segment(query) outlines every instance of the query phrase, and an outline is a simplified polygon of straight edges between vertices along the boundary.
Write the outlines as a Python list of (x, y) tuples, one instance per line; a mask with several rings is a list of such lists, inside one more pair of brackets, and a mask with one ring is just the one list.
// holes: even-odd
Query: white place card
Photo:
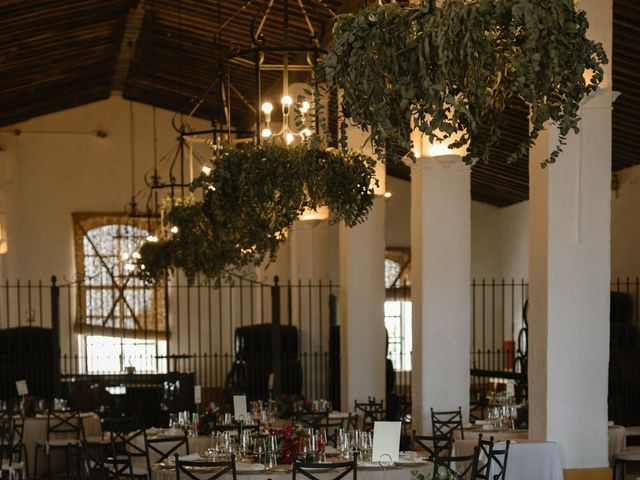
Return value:
[(245, 395), (234, 395), (233, 398), (234, 414), (234, 418), (237, 420), (243, 419), (244, 420), (248, 419), (247, 406), (247, 401)]
[(372, 461), (385, 463), (390, 462), (397, 462), (399, 458), (399, 454), (401, 431), (401, 422), (374, 422)]
[(27, 395), (29, 394), (26, 380), (19, 380), (15, 382), (18, 395), (21, 396)]
[(201, 386), (199, 385), (195, 385), (194, 388), (194, 402), (197, 406), (198, 405), (202, 403), (202, 395)]

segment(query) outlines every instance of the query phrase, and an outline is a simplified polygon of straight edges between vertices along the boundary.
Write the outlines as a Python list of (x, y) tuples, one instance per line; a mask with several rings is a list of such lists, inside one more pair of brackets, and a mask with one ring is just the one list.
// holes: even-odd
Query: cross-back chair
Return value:
[(147, 468), (148, 464), (147, 459), (147, 451), (145, 445), (145, 427), (139, 421), (132, 417), (116, 417), (108, 420), (107, 422), (110, 438), (111, 457), (127, 456), (131, 457), (133, 477), (148, 477), (149, 475)]
[[(227, 461), (206, 462), (202, 461), (181, 461), (178, 454), (175, 454), (176, 474), (176, 479), (180, 480), (182, 474), (188, 478), (194, 480), (215, 480), (230, 472), (232, 480), (236, 480), (236, 468), (235, 455), (231, 455), (231, 459)], [(210, 476), (203, 476), (210, 473)]]
[[(323, 474), (322, 480), (340, 480), (342, 479), (351, 473), (353, 480), (357, 480), (357, 452), (354, 456), (353, 460), (337, 463), (307, 463), (294, 458), (292, 472), (292, 480), (296, 480), (297, 475), (301, 475), (310, 480), (321, 480), (316, 474), (318, 473)], [(338, 470), (337, 474), (327, 479), (326, 474), (328, 472), (333, 472), (334, 470)]]
[(306, 428), (312, 428), (318, 430), (325, 428), (328, 421), (328, 412), (297, 412), (294, 417), (294, 421), (299, 424)]
[(454, 432), (459, 429), (460, 433), (460, 438), (464, 439), (463, 419), (461, 407), (458, 407), (458, 410), (450, 411), (442, 411), (436, 412), (431, 407), (431, 415), (433, 435), (449, 435), (453, 437)]
[(476, 474), (479, 456), (479, 449), (475, 445), (473, 454), (469, 455), (464, 455), (442, 456), (434, 457), (434, 463), (433, 478), (448, 478), (453, 476), (453, 478), (462, 478), (472, 480), (477, 480)]
[(494, 439), (492, 435), (488, 440), (483, 438), (482, 434), (479, 434), (478, 441), (476, 448), (478, 449), (478, 460), (476, 466), (475, 477), (473, 478), (480, 480), (486, 480), (493, 479), (491, 475), (494, 444)]
[(77, 446), (80, 445), (82, 436), (82, 423), (79, 411), (58, 411), (52, 410), (47, 415), (47, 427), (46, 440), (37, 442), (34, 454), (34, 475), (38, 474), (38, 454), (42, 449), (47, 460), (47, 476), (51, 479), (51, 455), (52, 451), (61, 450), (65, 451), (67, 478), (70, 476), (69, 447), (73, 445)]
[(505, 480), (510, 441), (506, 440), (503, 444), (494, 444), (491, 460), (492, 467), (491, 468), (491, 480)]
[(354, 404), (354, 412), (361, 412), (363, 416), (363, 430), (367, 431), (371, 431), (375, 422), (384, 420), (385, 416), (383, 401), (376, 402), (375, 397), (369, 397), (368, 401), (367, 403), (355, 401)]
[(154, 455), (154, 463), (161, 463), (182, 448), (184, 448), (186, 454), (189, 455), (189, 449), (188, 438), (186, 434), (177, 436), (149, 438), (145, 430), (144, 434), (147, 466), (147, 471), (151, 473), (151, 456)]
[(417, 450), (416, 446), (421, 447), (426, 453), (425, 457), (429, 460), (433, 462), (436, 456), (450, 456), (452, 452), (453, 441), (450, 435), (433, 435), (427, 436), (421, 435), (417, 435), (414, 429), (412, 435), (412, 446), (411, 450)]
[(131, 457), (127, 455), (128, 456), (111, 457), (105, 458), (102, 463), (102, 480), (119, 480), (126, 478), (134, 480), (132, 461)]

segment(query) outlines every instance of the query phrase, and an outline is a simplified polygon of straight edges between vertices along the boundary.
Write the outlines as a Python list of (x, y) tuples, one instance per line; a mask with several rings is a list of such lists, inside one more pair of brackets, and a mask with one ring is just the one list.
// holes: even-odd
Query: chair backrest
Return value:
[(117, 456), (122, 453), (130, 455), (132, 457), (146, 457), (147, 453), (145, 448), (144, 433), (145, 429), (143, 425), (131, 417), (123, 417), (119, 418), (111, 418), (106, 422), (109, 432), (112, 455)]
[(120, 480), (123, 478), (128, 478), (131, 480), (134, 478), (131, 457), (127, 455), (122, 457), (122, 455), (118, 457), (109, 457), (104, 459), (101, 466), (102, 480)]
[(341, 429), (345, 431), (348, 429), (347, 426), (348, 417), (332, 418), (328, 416), (325, 424), (321, 428), (326, 432), (327, 440), (328, 442), (333, 443), (334, 447), (337, 447), (337, 435), (340, 430)]
[(179, 436), (160, 437), (148, 438), (145, 430), (144, 434), (147, 464), (148, 472), (151, 472), (151, 456), (154, 455), (154, 462), (162, 462), (177, 452), (180, 448), (184, 447), (186, 454), (189, 454), (189, 449), (188, 438), (186, 434)]
[(460, 438), (464, 440), (463, 420), (461, 407), (458, 407), (458, 410), (452, 411), (445, 411), (435, 412), (432, 407), (431, 409), (432, 431), (434, 435), (449, 435), (453, 437), (454, 432), (459, 429), (460, 433)]
[(475, 473), (476, 474), (479, 455), (479, 448), (475, 446), (473, 455), (440, 456), (434, 457), (434, 463), (433, 478), (449, 478), (449, 477), (473, 480), (476, 480)]
[(359, 416), (357, 413), (351, 413), (350, 411), (347, 421), (347, 430), (357, 430), (358, 428)]
[[(224, 475), (230, 472), (233, 480), (236, 480), (236, 468), (235, 455), (231, 455), (231, 459), (227, 461), (208, 462), (202, 461), (181, 461), (178, 454), (175, 454), (176, 474), (176, 479), (180, 480), (182, 474), (193, 480), (215, 480)], [(212, 476), (204, 476), (210, 472)]]
[[(357, 454), (354, 454), (353, 460), (339, 463), (305, 463), (294, 458), (292, 472), (292, 480), (296, 480), (297, 473), (311, 480), (321, 480), (313, 473), (319, 473), (323, 474), (322, 480), (340, 480), (351, 473), (353, 480), (357, 480)], [(337, 471), (338, 471), (335, 476), (327, 477), (325, 473)]]
[(376, 402), (375, 398), (370, 397), (366, 403), (355, 401), (354, 404), (354, 410), (357, 412), (361, 412), (363, 416), (363, 430), (368, 431), (372, 429), (375, 422), (384, 420), (385, 416), (383, 401)]
[(412, 434), (412, 445), (411, 450), (416, 450), (416, 445), (419, 446), (427, 452), (426, 456), (428, 460), (433, 462), (435, 456), (450, 456), (452, 453), (452, 446), (453, 442), (451, 436), (447, 435), (434, 435), (430, 436), (416, 435), (415, 429)]
[(326, 427), (328, 420), (328, 412), (298, 412), (295, 414), (294, 421), (304, 427), (313, 428), (317, 430)]
[(82, 424), (80, 414), (78, 411), (57, 411), (53, 410), (48, 412), (47, 419), (47, 440), (51, 440), (52, 435), (63, 435), (68, 438), (73, 438), (77, 440), (81, 440), (82, 430)]
[(504, 447), (501, 445), (494, 445), (492, 452), (491, 463), (491, 480), (504, 480), (506, 475), (506, 471), (510, 441), (506, 440)]
[(492, 477), (492, 467), (494, 440), (492, 435), (489, 440), (484, 440), (482, 434), (479, 434), (478, 441), (476, 448), (478, 449), (479, 456), (476, 468), (475, 475), (475, 479), (488, 480)]

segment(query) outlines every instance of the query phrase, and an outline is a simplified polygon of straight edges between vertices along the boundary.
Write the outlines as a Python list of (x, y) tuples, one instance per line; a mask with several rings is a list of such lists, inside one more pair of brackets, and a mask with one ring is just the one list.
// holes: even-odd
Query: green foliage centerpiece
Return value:
[(190, 282), (199, 274), (213, 278), (248, 265), (258, 265), (275, 259), (279, 244), (285, 240), (287, 230), (306, 209), (316, 210), (320, 207), (329, 207), (333, 221), (344, 221), (346, 225), (353, 226), (364, 220), (373, 203), (375, 179), (375, 160), (355, 151), (323, 147), (319, 141), (307, 141), (295, 146), (274, 144), (246, 145), (237, 148), (211, 144), (214, 154), (211, 162), (191, 185), (191, 192), (202, 193), (200, 200), (194, 196), (188, 200), (175, 203), (163, 218), (165, 235), (157, 241), (144, 243), (140, 249), (139, 272), (147, 281), (154, 281), (175, 269), (182, 269)]
[(510, 158), (512, 162), (526, 153), (548, 121), (559, 127), (559, 144), (544, 164), (555, 162), (569, 132), (578, 130), (580, 101), (588, 94), (596, 90), (603, 78), (602, 65), (608, 62), (602, 45), (586, 38), (588, 23), (585, 12), (576, 10), (573, 0), (444, 0), (439, 8), (431, 8), (425, 4), (404, 6), (394, 3), (381, 4), (377, 2), (357, 13), (340, 16), (334, 28), (333, 45), (320, 68), (329, 89), (341, 89), (343, 93), (342, 113), (344, 118), (368, 132), (377, 155), (382, 157), (388, 144), (396, 143), (411, 151), (410, 131), (415, 128), (433, 140), (453, 139), (452, 149), (468, 145), (465, 161), (488, 160), (490, 149), (499, 142), (504, 110), (517, 99), (524, 101), (530, 108), (531, 129), (527, 138)]

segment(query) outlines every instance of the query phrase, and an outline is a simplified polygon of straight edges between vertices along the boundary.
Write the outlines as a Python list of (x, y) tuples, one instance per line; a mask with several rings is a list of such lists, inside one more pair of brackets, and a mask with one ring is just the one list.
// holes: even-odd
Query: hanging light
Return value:
[[(324, 2), (306, 2), (299, 0), (290, 7), (289, 0), (278, 1), (282, 7), (283, 15), (276, 19), (272, 12), (274, 0), (267, 5), (262, 16), (254, 18), (250, 34), (251, 47), (245, 50), (241, 50), (229, 56), (229, 63), (246, 67), (252, 67), (255, 77), (257, 104), (249, 108), (255, 112), (257, 144), (262, 141), (279, 142), (290, 145), (298, 141), (307, 141), (315, 131), (316, 135), (321, 131), (315, 117), (317, 106), (304, 98), (296, 98), (294, 85), (289, 83), (289, 72), (306, 72), (310, 80), (314, 80), (314, 71), (320, 57), (327, 52), (319, 47), (318, 34), (308, 13), (317, 9), (318, 4), (327, 11), (328, 17), (336, 16)], [(289, 43), (289, 22), (290, 12), (294, 7), (298, 10), (309, 32), (309, 42), (302, 44)], [(279, 96), (268, 99), (263, 96), (261, 81), (261, 72), (275, 72), (282, 73), (282, 89)], [(276, 23), (269, 30), (283, 32), (283, 44), (269, 44), (264, 36), (265, 22)], [(305, 61), (296, 63), (290, 62), (291, 59), (305, 57)], [(275, 121), (281, 121), (280, 125), (275, 126), (274, 117), (279, 111)], [(292, 121), (292, 116), (296, 117), (295, 127)]]

